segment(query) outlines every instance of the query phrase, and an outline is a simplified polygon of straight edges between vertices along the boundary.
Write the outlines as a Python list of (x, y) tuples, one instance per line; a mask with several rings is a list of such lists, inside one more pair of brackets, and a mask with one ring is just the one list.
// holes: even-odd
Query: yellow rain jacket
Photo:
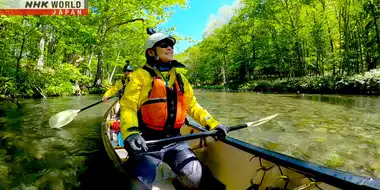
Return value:
[[(131, 129), (139, 126), (138, 120), (137, 113), (143, 103), (148, 100), (148, 93), (152, 88), (152, 84), (153, 80), (149, 72), (141, 68), (139, 68), (131, 74), (130, 80), (125, 88), (125, 92), (120, 101), (121, 113), (121, 127), (122, 137), (124, 141), (128, 136), (134, 134), (138, 134), (139, 131)], [(188, 115), (195, 119), (199, 123), (203, 126), (209, 126), (212, 130), (220, 123), (212, 117), (209, 113), (198, 104), (194, 96), (192, 87), (186, 78), (181, 74), (184, 85), (185, 96), (188, 101)], [(176, 79), (176, 69), (174, 66), (170, 71), (161, 73), (157, 70), (155, 70), (157, 75), (165, 77), (169, 76), (168, 85), (172, 87)], [(148, 64), (147, 67), (152, 68)]]
[(114, 86), (113, 86), (109, 89), (107, 91), (103, 96), (103, 98), (105, 97), (109, 97), (107, 98), (117, 95), (118, 92), (122, 90), (124, 86), (122, 80), (126, 80), (125, 81), (125, 83), (128, 83), (129, 79), (129, 77), (128, 77), (125, 79), (124, 78), (124, 76), (122, 79), (118, 80), (117, 81)]

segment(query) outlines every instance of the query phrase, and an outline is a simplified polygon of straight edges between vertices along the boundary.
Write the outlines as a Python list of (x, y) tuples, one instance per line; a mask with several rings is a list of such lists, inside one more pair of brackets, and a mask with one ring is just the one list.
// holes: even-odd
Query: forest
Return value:
[(214, 89), (228, 88), (234, 90), (281, 92), (295, 92), (300, 91), (312, 93), (339, 93), (380, 94), (380, 71), (376, 69), (379, 63), (380, 43), (379, 25), (380, 9), (380, 0), (252, 0), (242, 0), (242, 5), (228, 24), (215, 30), (207, 36), (205, 35), (203, 41), (190, 48), (179, 57), (189, 68), (188, 76), (199, 88)]
[[(36, 98), (52, 96), (58, 96), (81, 95), (91, 93), (101, 93), (122, 75), (122, 69), (127, 59), (135, 66), (141, 66), (145, 63), (143, 49), (144, 42), (147, 37), (146, 28), (151, 27), (153, 28), (166, 20), (171, 15), (170, 8), (174, 6), (185, 6), (186, 0), (166, 0), (156, 1), (152, 0), (136, 1), (102, 0), (89, 0), (89, 15), (80, 16), (0, 16), (0, 99), (29, 98)], [(173, 28), (164, 28), (163, 32), (170, 33)]]
[[(216, 29), (210, 34), (204, 34), (203, 40), (175, 57), (187, 66), (187, 76), (195, 88), (272, 92), (341, 93), (370, 94), (380, 94), (380, 70), (376, 70), (380, 60), (380, 36), (379, 32), (380, 0), (240, 0), (241, 5), (228, 24)], [(126, 60), (130, 60), (133, 65), (137, 67), (144, 65), (143, 43), (147, 37), (146, 28), (150, 27), (154, 28), (168, 19), (172, 15), (171, 7), (176, 6), (186, 8), (187, 0), (138, 1), (89, 0), (89, 16), (0, 16), (0, 99), (27, 98), (35, 98), (66, 95), (81, 95), (91, 93), (103, 93), (122, 73), (122, 68)], [(160, 28), (162, 32), (170, 34), (176, 29), (172, 28)], [(185, 40), (186, 36), (174, 36), (179, 40)]]

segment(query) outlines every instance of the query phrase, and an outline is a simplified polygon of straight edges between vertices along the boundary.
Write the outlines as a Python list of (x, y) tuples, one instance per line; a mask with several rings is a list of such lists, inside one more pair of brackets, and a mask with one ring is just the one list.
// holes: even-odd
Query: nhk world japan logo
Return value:
[(44, 15), (65, 16), (79, 16), (88, 14), (88, 0), (0, 0), (0, 15)]

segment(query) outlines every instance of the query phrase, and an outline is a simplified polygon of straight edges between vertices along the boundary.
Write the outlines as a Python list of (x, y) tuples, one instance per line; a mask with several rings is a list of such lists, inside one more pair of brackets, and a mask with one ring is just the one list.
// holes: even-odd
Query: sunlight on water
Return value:
[(376, 97), (353, 96), (325, 95), (278, 95), (272, 94), (238, 93), (195, 91), (199, 103), (223, 123), (233, 125), (251, 121), (277, 113), (280, 113), (275, 119), (260, 126), (230, 133), (230, 136), (249, 142), (255, 145), (312, 162), (322, 164), (332, 168), (350, 172), (355, 174), (380, 178), (380, 109), (380, 98)]

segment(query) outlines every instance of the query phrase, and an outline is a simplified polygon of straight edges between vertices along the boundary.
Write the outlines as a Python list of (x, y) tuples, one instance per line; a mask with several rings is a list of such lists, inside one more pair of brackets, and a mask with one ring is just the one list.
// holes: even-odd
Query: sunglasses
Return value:
[(163, 42), (157, 45), (157, 46), (161, 48), (166, 48), (170, 46), (172, 49), (174, 46), (174, 44), (165, 42)]

